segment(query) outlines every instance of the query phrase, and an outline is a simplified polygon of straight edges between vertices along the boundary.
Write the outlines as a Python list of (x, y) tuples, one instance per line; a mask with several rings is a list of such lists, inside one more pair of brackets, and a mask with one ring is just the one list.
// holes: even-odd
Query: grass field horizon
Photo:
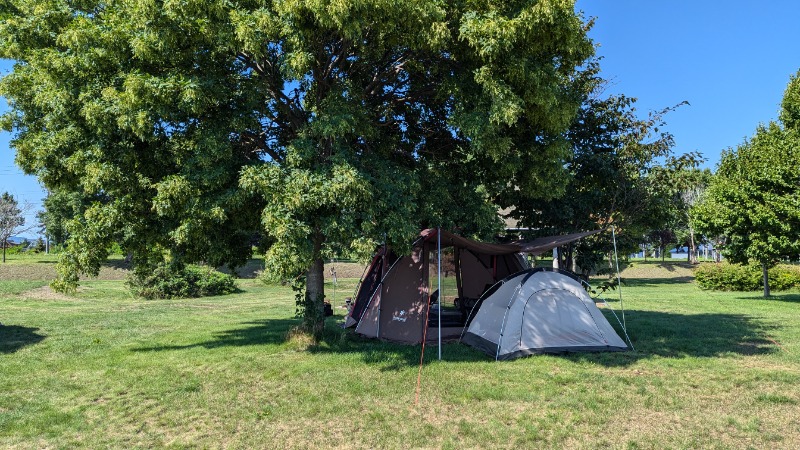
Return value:
[[(624, 272), (623, 296), (626, 321), (636, 352), (547, 355), (497, 363), (472, 348), (456, 343), (443, 346), (443, 361), (435, 361), (436, 347), (427, 347), (418, 406), (414, 404), (420, 347), (399, 345), (363, 338), (337, 326), (345, 310), (336, 307), (322, 341), (314, 345), (289, 333), (296, 324), (293, 293), (288, 287), (268, 286), (255, 279), (238, 279), (242, 293), (212, 298), (150, 301), (132, 297), (121, 279), (86, 280), (75, 297), (46, 296), (47, 280), (14, 279), (0, 271), (0, 447), (6, 448), (190, 447), (235, 448), (594, 448), (598, 447), (631, 448), (799, 448), (800, 440), (800, 294), (780, 291), (766, 301), (759, 292), (711, 292), (698, 289), (685, 262), (637, 261)], [(335, 306), (352, 293), (357, 279), (340, 275)], [(622, 311), (615, 291), (605, 296), (618, 315)], [(18, 267), (45, 263), (29, 261)]]

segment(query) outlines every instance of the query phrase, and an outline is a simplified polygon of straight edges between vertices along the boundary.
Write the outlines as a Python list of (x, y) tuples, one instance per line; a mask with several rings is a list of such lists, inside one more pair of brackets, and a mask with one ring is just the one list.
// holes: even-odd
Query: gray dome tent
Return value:
[(562, 272), (532, 269), (509, 276), (487, 291), (479, 302), (461, 341), (484, 352), (498, 360), (511, 359), (532, 354), (597, 351), (625, 351), (628, 347), (617, 334), (578, 281)]

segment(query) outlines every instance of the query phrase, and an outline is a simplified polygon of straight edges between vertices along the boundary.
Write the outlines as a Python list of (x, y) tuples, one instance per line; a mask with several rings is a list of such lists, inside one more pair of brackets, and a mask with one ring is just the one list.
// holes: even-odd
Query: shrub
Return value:
[(182, 267), (167, 264), (163, 264), (150, 271), (135, 271), (128, 280), (128, 285), (134, 293), (142, 297), (149, 299), (189, 298), (230, 294), (238, 291), (234, 279), (231, 275), (221, 273), (209, 267), (190, 265)]
[[(6, 255), (16, 255), (21, 253), (22, 251), (22, 246), (10, 246), (6, 248)], [(2, 249), (0, 249), (0, 252), (2, 252)]]
[[(705, 289), (728, 291), (758, 291), (763, 289), (762, 280), (762, 270), (760, 265), (741, 265), (724, 262), (716, 264), (702, 264), (695, 271), (695, 277), (699, 285)], [(791, 265), (779, 265), (769, 270), (768, 275), (771, 290), (779, 291), (800, 287), (800, 267)]]

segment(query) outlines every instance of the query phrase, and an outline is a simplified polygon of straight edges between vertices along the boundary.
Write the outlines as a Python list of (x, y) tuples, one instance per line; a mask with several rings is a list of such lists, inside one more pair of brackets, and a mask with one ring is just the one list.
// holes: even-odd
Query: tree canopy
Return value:
[(253, 236), (260, 233), (267, 250), (267, 270), (284, 278), (307, 274), (306, 325), (318, 334), (322, 311), (322, 258), (334, 252), (368, 253), (382, 240), (403, 249), (422, 226), (441, 226), (477, 236), (498, 229), (497, 197), (512, 190), (522, 197), (551, 198), (563, 192), (569, 148), (564, 131), (571, 123), (583, 96), (575, 81), (594, 49), (572, 0), (469, 1), (365, 0), (347, 2), (195, 1), (83, 1), (7, 0), (0, 30), (0, 56), (17, 60), (13, 73), (0, 80), (0, 91), (12, 104), (3, 127), (13, 131), (17, 160), (27, 173), (36, 174), (48, 189), (78, 193), (92, 200), (80, 217), (70, 222), (67, 251), (59, 264), (61, 288), (74, 287), (79, 272), (95, 273), (111, 242), (118, 241), (140, 268), (165, 261), (203, 261), (213, 264), (239, 265), (250, 255)]
[(780, 116), (782, 122), (759, 126), (754, 136), (735, 148), (723, 152), (719, 167), (697, 210), (698, 228), (707, 233), (725, 236), (723, 254), (733, 262), (746, 263), (754, 260), (762, 265), (764, 273), (764, 296), (770, 296), (766, 270), (783, 258), (797, 259), (800, 254), (800, 137), (800, 122), (796, 121), (799, 83), (796, 75), (790, 83), (785, 95)]

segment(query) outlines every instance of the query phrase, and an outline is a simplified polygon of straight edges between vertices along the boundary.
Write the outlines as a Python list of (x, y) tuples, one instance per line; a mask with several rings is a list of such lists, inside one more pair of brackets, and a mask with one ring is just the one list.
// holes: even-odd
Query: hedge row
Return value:
[(135, 294), (148, 299), (190, 298), (228, 294), (237, 292), (237, 288), (233, 277), (219, 272), (209, 267), (190, 265), (180, 268), (169, 265), (161, 265), (151, 272), (146, 274), (135, 274), (129, 278), (128, 285)]
[[(762, 278), (762, 269), (760, 265), (741, 265), (724, 262), (716, 264), (702, 264), (695, 271), (695, 277), (699, 285), (705, 289), (728, 291), (758, 291), (763, 289)], [(771, 290), (779, 291), (795, 288), (800, 288), (800, 266), (790, 265), (779, 265), (768, 270), (768, 276)]]

